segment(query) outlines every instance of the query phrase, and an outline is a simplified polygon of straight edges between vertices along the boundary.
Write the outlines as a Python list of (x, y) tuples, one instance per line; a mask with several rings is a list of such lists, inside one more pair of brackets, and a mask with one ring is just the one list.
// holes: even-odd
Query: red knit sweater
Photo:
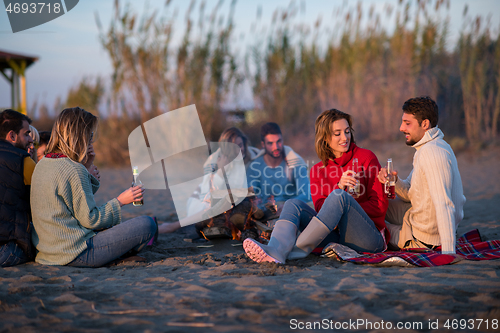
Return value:
[(338, 184), (344, 171), (352, 170), (352, 159), (357, 157), (360, 171), (361, 194), (356, 200), (367, 214), (372, 220), (380, 231), (385, 229), (385, 235), (387, 243), (390, 236), (385, 226), (385, 216), (388, 206), (388, 200), (384, 193), (383, 185), (377, 179), (378, 173), (381, 167), (375, 154), (369, 150), (357, 147), (354, 143), (351, 143), (349, 150), (340, 157), (329, 161), (325, 168), (321, 161), (312, 167), (310, 173), (310, 182), (312, 199), (314, 204), (315, 210), (319, 212), (325, 200), (332, 191), (338, 188)]

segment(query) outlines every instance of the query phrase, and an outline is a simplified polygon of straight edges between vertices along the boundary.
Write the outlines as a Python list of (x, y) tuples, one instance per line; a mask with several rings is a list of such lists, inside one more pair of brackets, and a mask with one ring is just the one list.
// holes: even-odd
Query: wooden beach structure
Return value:
[(24, 55), (12, 53), (0, 50), (0, 71), (10, 84), (11, 88), (11, 108), (24, 114), (28, 113), (27, 112), (26, 83), (25, 71), (28, 67), (38, 60), (38, 57)]

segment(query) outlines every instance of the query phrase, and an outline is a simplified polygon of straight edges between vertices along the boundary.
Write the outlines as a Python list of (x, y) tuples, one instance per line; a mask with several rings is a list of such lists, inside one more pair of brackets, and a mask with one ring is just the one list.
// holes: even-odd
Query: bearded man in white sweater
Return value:
[[(416, 97), (408, 100), (404, 103), (402, 121), (400, 131), (404, 133), (406, 138), (406, 144), (416, 149), (413, 161), (413, 169), (407, 178), (403, 180), (397, 177), (396, 188), (397, 198), (389, 201), (389, 206), (386, 216), (386, 224), (391, 234), (390, 244), (398, 248), (426, 248), (433, 249), (441, 245), (442, 253), (451, 254), (456, 252), (456, 230), (459, 223), (463, 218), (463, 206), (466, 200), (463, 194), (463, 187), (455, 155), (449, 144), (443, 140), (444, 134), (437, 126), (438, 120), (438, 105), (429, 97)], [(384, 184), (387, 180), (387, 170), (383, 168), (379, 171), (378, 180)], [(396, 176), (398, 171), (393, 171)]]

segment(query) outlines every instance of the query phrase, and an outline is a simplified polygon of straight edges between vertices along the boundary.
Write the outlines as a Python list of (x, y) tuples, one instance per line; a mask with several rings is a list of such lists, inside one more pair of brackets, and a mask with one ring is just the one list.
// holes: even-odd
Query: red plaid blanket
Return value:
[[(418, 249), (403, 249), (399, 251), (388, 251), (380, 253), (364, 253), (357, 257), (351, 258), (340, 258), (344, 260), (357, 263), (376, 264), (380, 264), (389, 259), (395, 257), (401, 258), (408, 263), (416, 266), (425, 267), (437, 266), (449, 264), (457, 261), (457, 257), (452, 255), (441, 254), (439, 246), (436, 250)], [(482, 241), (478, 229), (467, 232), (457, 240), (457, 255), (463, 259), (474, 260), (488, 260), (500, 258), (500, 240)]]

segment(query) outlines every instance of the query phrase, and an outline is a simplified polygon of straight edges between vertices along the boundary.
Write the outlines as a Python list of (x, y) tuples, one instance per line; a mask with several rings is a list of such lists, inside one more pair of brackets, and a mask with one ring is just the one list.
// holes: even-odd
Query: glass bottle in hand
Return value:
[(354, 186), (349, 188), (349, 192), (354, 198), (358, 198), (360, 194), (360, 189), (359, 170), (358, 159), (356, 158), (354, 158), (352, 164), (352, 171), (356, 174), (352, 175), (355, 177), (356, 181), (356, 185)]
[[(142, 186), (142, 182), (138, 179), (139, 174), (137, 165), (136, 167), (135, 165), (133, 168), (133, 178), (132, 187), (137, 186)], [(133, 206), (142, 206), (144, 203), (144, 201), (142, 197), (140, 200), (136, 201), (133, 202)]]
[(384, 191), (388, 199), (395, 199), (396, 195), (395, 193), (396, 177), (393, 173), (394, 169), (392, 158), (389, 158), (387, 162), (387, 167), (386, 165), (388, 177), (387, 175), (388, 179), (384, 185)]

